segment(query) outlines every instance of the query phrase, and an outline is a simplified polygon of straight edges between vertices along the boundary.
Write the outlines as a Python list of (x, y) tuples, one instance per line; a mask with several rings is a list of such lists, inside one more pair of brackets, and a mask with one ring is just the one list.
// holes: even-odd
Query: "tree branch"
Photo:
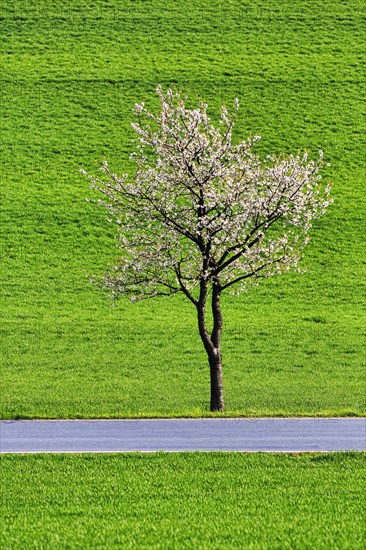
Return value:
[[(251, 232), (247, 236), (244, 242), (239, 244), (234, 245), (228, 248), (221, 257), (217, 263), (219, 267), (215, 270), (215, 274), (219, 274), (221, 272), (229, 265), (241, 257), (243, 253), (245, 248), (251, 248), (260, 241), (260, 237), (257, 237), (247, 245), (249, 238), (254, 235), (268, 220), (268, 218), (259, 224), (257, 224)], [(222, 262), (227, 256), (230, 252), (238, 248), (240, 248), (239, 252), (238, 252), (224, 263), (222, 265)], [(280, 217), (280, 215), (273, 218), (270, 222), (266, 228), (266, 232)]]
[(185, 285), (183, 281), (183, 280), (180, 267), (181, 262), (179, 262), (175, 267), (174, 265), (174, 270), (176, 274), (178, 282), (180, 286), (180, 289), (193, 304), (197, 307), (198, 303), (198, 301), (194, 298)]
[(237, 278), (222, 286), (222, 290), (223, 290), (231, 286), (236, 283), (256, 275), (257, 273), (261, 271), (267, 267), (276, 263), (277, 263), (283, 259), (284, 259), (284, 256), (283, 256), (273, 261), (263, 264), (259, 267), (251, 272)]

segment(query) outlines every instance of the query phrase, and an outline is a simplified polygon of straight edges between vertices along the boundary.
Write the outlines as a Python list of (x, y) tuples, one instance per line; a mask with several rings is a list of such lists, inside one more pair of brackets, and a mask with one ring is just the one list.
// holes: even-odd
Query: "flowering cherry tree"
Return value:
[[(329, 186), (322, 186), (319, 171), (322, 161), (322, 152), (318, 161), (308, 160), (307, 154), (285, 157), (268, 156), (262, 162), (252, 149), (260, 137), (249, 138), (236, 144), (232, 140), (232, 132), (239, 103), (235, 98), (232, 115), (223, 105), (219, 125), (213, 125), (207, 113), (207, 105), (201, 102), (193, 110), (186, 106), (187, 98), (169, 89), (165, 93), (159, 85), (157, 92), (161, 105), (160, 113), (156, 115), (148, 111), (143, 103), (135, 105), (134, 112), (138, 119), (132, 125), (138, 136), (138, 146), (132, 157), (136, 163), (136, 174), (132, 177), (114, 174), (105, 161), (101, 168), (103, 174), (99, 179), (89, 175), (91, 186), (104, 195), (98, 202), (105, 207), (118, 226), (120, 259), (98, 283), (112, 292), (113, 296), (128, 295), (133, 300), (182, 292), (196, 308), (199, 333), (208, 357), (211, 387), (211, 411), (224, 411), (221, 349), (222, 317), (220, 298), (223, 291), (228, 290), (238, 293), (266, 278), (298, 267), (303, 248), (307, 244), (313, 220), (324, 214), (329, 202)], [(211, 304), (213, 322), (209, 330), (206, 314), (208, 300)]]

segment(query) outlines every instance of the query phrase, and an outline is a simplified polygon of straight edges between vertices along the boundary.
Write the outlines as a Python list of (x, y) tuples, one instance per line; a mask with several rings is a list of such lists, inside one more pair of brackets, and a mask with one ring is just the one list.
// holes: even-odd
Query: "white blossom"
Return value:
[[(158, 295), (184, 292), (191, 301), (196, 302), (201, 281), (220, 281), (221, 289), (229, 288), (236, 293), (259, 281), (298, 266), (313, 221), (324, 214), (329, 204), (330, 185), (322, 186), (319, 171), (324, 156), (320, 150), (318, 161), (308, 160), (308, 153), (275, 157), (269, 154), (263, 161), (252, 151), (260, 136), (255, 136), (235, 144), (232, 139), (235, 116), (224, 105), (221, 109), (220, 125), (216, 128), (207, 113), (207, 104), (202, 102), (194, 109), (186, 108), (186, 99), (169, 89), (165, 94), (160, 86), (156, 89), (162, 110), (156, 115), (148, 111), (143, 102), (133, 107), (138, 120), (131, 125), (138, 136), (138, 145), (131, 157), (136, 162), (136, 173), (131, 177), (126, 174), (119, 176), (111, 171), (106, 161), (101, 165), (102, 177), (89, 176), (92, 187), (99, 190), (103, 196), (98, 203), (107, 209), (109, 217), (117, 222), (120, 260), (103, 278), (101, 284), (109, 289), (113, 295), (127, 294), (135, 300)], [(236, 98), (233, 106), (238, 110), (239, 102)]]

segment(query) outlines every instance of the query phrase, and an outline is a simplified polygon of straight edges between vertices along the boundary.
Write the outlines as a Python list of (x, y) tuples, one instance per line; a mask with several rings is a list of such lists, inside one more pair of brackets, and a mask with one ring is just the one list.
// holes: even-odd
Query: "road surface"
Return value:
[(90, 452), (167, 451), (212, 451), (319, 452), (349, 450), (366, 450), (366, 418), (265, 418), (239, 419), (231, 418), (207, 419), (109, 420), (34, 420), (0, 421), (0, 453)]

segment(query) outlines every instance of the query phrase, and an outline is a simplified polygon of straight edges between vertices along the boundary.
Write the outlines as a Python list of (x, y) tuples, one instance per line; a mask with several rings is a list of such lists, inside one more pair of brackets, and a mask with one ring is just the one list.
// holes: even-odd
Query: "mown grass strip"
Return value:
[(340, 548), (362, 549), (366, 542), (364, 529), (365, 499), (363, 488), (365, 480), (364, 453), (333, 453), (321, 455), (281, 455), (218, 453), (195, 453), (167, 454), (162, 453), (153, 455), (130, 454), (126, 455), (1, 456), (2, 474), (2, 527), (1, 544), (3, 548), (185, 548), (315, 548), (319, 549)]

